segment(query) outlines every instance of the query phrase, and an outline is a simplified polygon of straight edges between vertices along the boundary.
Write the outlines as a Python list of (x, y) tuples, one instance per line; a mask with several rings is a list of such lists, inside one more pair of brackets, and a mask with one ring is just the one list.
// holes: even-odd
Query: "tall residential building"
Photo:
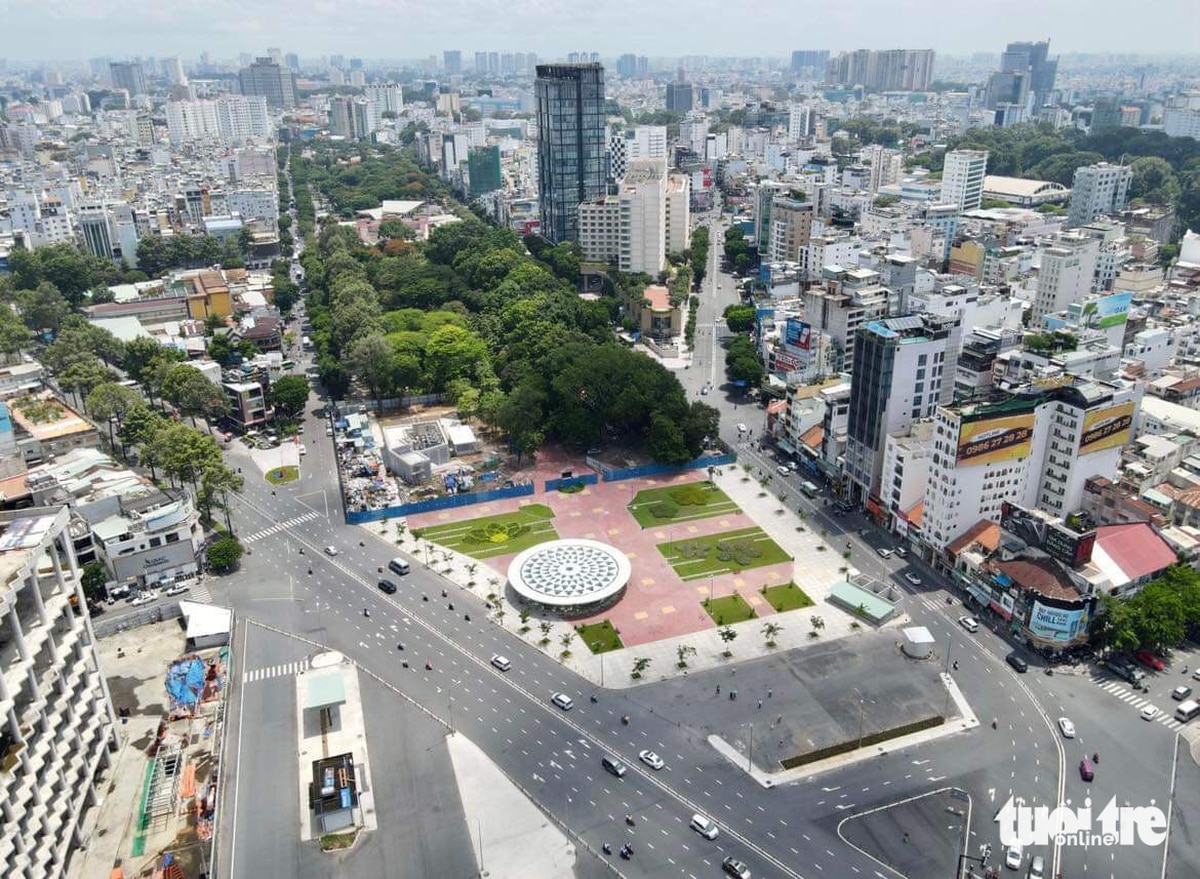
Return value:
[(1200, 139), (1200, 91), (1185, 92), (1170, 99), (1164, 111), (1163, 118), (1163, 132), (1173, 137), (1189, 137), (1195, 139)]
[(290, 108), (295, 106), (297, 94), (294, 75), (270, 59), (261, 57), (240, 71), (239, 77), (242, 95), (259, 95), (265, 97), (269, 106), (276, 108)]
[(369, 84), (364, 87), (364, 94), (367, 99), (375, 103), (377, 112), (381, 115), (386, 111), (397, 115), (403, 111), (404, 107), (403, 93), (401, 85), (393, 82)]
[(164, 71), (171, 85), (184, 86), (188, 85), (188, 80), (181, 59), (177, 56), (164, 60)]
[(300, 67), (299, 61), (299, 57), (297, 53), (287, 53), (284, 57), (284, 66), (294, 73), (299, 71)]
[(71, 599), (82, 609), (86, 603), (69, 526), (70, 516), (67, 506), (0, 513), (0, 630), (5, 633), (0, 643), (0, 736), (5, 764), (0, 780), (5, 819), (0, 825), (0, 859), (7, 879), (42, 879), (66, 875), (70, 854), (83, 843), (82, 824), (85, 811), (100, 804), (103, 793), (96, 788), (96, 776), (110, 765), (109, 753), (119, 745), (115, 712), (100, 668), (89, 614), (74, 612)]
[(1075, 233), (1068, 233), (1061, 236), (1055, 246), (1042, 250), (1040, 266), (1038, 270), (1034, 300), (1031, 310), (1031, 325), (1038, 326), (1044, 316), (1066, 310), (1071, 303), (1083, 301), (1092, 290), (1094, 273), (1099, 255), (1101, 242), (1093, 236)]
[(974, 210), (980, 208), (987, 166), (988, 152), (977, 150), (954, 150), (946, 153), (943, 166), (941, 202), (956, 204), (960, 211)]
[(670, 173), (667, 180), (665, 210), (666, 231), (665, 236), (665, 250), (668, 255), (683, 252), (690, 247), (691, 234), (690, 211), (691, 178), (688, 174)]
[(117, 249), (116, 236), (111, 213), (107, 208), (101, 205), (86, 205), (80, 209), (78, 220), (85, 245), (90, 252), (101, 259), (112, 260)]
[(269, 140), (274, 137), (274, 129), (266, 98), (261, 96), (224, 95), (215, 101), (170, 101), (165, 106), (169, 137), (175, 145), (197, 141), (213, 141), (236, 143), (252, 139)]
[(503, 185), (499, 145), (471, 148), (468, 154), (468, 175), (470, 196), (474, 198), (501, 189)]
[(126, 90), (131, 97), (148, 94), (145, 73), (140, 63), (111, 62), (109, 66), (111, 78), (114, 88)]
[(1067, 226), (1072, 228), (1085, 225), (1100, 215), (1116, 212), (1124, 208), (1127, 200), (1128, 190), (1132, 177), (1132, 167), (1103, 162), (1093, 165), (1080, 167), (1075, 170), (1067, 214)]
[(852, 376), (845, 467), (846, 476), (856, 487), (857, 499), (878, 498), (886, 438), (891, 435), (906, 434), (915, 421), (932, 417), (941, 401), (943, 382), (954, 382), (954, 365), (946, 355), (952, 321), (941, 315), (922, 314), (871, 321), (857, 329), (854, 338), (854, 368)]
[(665, 101), (667, 110), (672, 112), (683, 113), (691, 111), (694, 105), (694, 93), (693, 84), (686, 82), (669, 82), (666, 87)]
[(1047, 103), (1054, 89), (1058, 59), (1051, 60), (1048, 56), (1049, 48), (1049, 41), (1035, 42), (1010, 42), (1001, 57), (1000, 73), (1023, 73), (1028, 75), (1027, 92), (1033, 96), (1035, 109)]
[(935, 54), (933, 50), (914, 50), (898, 49), (881, 51), (862, 49), (850, 52), (843, 52), (829, 61), (826, 72), (826, 82), (850, 86), (861, 86), (869, 90), (880, 91), (926, 91), (933, 80)]
[(578, 238), (585, 261), (613, 264), (622, 272), (641, 273), (656, 276), (666, 266), (668, 222), (667, 210), (668, 192), (668, 175), (664, 160), (631, 160), (626, 174), (617, 194), (582, 203), (578, 207)]
[(1097, 475), (1115, 480), (1123, 446), (1130, 441), (1142, 390), (1130, 385), (1067, 376), (1068, 384), (1047, 389), (1031, 386), (1004, 402), (938, 408), (934, 434), (934, 453), (930, 461), (921, 522), (922, 539), (938, 553), (981, 520), (999, 521), (1003, 504), (1007, 501), (1062, 517), (1080, 508), (1086, 482)]
[(616, 70), (618, 76), (629, 79), (635, 78), (639, 75), (638, 70), (638, 56), (626, 53), (620, 56), (617, 61)]
[(795, 142), (814, 133), (815, 115), (810, 107), (804, 104), (793, 104), (789, 106), (788, 129), (788, 141)]
[(535, 85), (541, 233), (552, 242), (575, 241), (578, 237), (579, 204), (603, 197), (606, 188), (604, 68), (598, 63), (538, 65)]
[(807, 247), (811, 239), (815, 213), (814, 206), (811, 202), (788, 197), (776, 196), (772, 201), (771, 208), (770, 233), (766, 254), (770, 262), (798, 262), (800, 248)]
[(445, 73), (449, 76), (461, 75), (463, 70), (462, 65), (462, 54), (461, 50), (445, 50), (443, 53), (443, 66)]
[(791, 53), (790, 73), (796, 76), (818, 81), (824, 78), (830, 55), (829, 50), (796, 50)]

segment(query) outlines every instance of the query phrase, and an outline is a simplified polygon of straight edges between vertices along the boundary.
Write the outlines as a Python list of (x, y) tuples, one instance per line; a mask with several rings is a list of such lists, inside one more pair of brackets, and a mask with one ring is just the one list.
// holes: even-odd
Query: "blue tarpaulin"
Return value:
[(173, 706), (191, 706), (199, 703), (203, 692), (205, 676), (205, 663), (197, 657), (190, 657), (176, 662), (169, 669), (166, 681), (166, 688)]

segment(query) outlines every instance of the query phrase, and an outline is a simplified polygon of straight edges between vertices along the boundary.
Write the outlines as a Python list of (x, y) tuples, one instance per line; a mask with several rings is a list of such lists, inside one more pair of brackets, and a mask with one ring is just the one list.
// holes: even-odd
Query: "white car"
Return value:
[(324, 553), (328, 556), (333, 557), (338, 555), (339, 553), (336, 547), (331, 545), (324, 548)]
[(878, 548), (876, 551), (879, 556), (884, 559), (890, 559), (893, 554), (893, 550), (886, 548)]
[(908, 572), (904, 574), (904, 578), (911, 584), (917, 586), (921, 585), (922, 581), (920, 577), (914, 573)]
[(743, 423), (738, 423), (736, 426), (739, 433), (746, 433), (748, 430), (747, 426)]
[(709, 840), (715, 839), (719, 834), (719, 828), (712, 820), (703, 815), (697, 813), (692, 816), (689, 826), (703, 837)]
[(644, 750), (639, 753), (639, 759), (648, 766), (655, 770), (660, 770), (665, 766), (665, 762), (655, 752), (648, 750)]
[(564, 711), (571, 710), (574, 704), (572, 699), (564, 693), (557, 692), (552, 695), (551, 699), (552, 703)]
[(1075, 728), (1071, 720), (1065, 717), (1060, 717), (1057, 722), (1061, 732), (1064, 738), (1075, 738)]
[(785, 477), (789, 476), (791, 472), (787, 466), (782, 465), (777, 467), (777, 471), (779, 475)]
[(148, 590), (142, 592), (131, 601), (132, 606), (139, 606), (151, 603), (159, 598), (158, 592), (152, 590)]
[(331, 437), (332, 437), (334, 432), (332, 427), (326, 427), (325, 430), (325, 435)]
[(974, 618), (967, 616), (963, 616), (958, 619), (959, 624), (966, 630), (969, 632), (974, 633), (978, 630), (979, 626), (977, 622)]
[(190, 590), (190, 584), (186, 583), (175, 583), (164, 590), (163, 595), (168, 597), (182, 594)]
[(493, 655), (490, 661), (493, 666), (498, 669), (506, 672), (510, 670), (511, 666), (511, 661), (502, 655)]
[(1019, 869), (1023, 859), (1023, 846), (1015, 842), (1007, 848), (1005, 855), (1005, 864), (1008, 869)]
[(1153, 706), (1147, 706), (1141, 710), (1140, 715), (1142, 719), (1149, 721), (1155, 720), (1159, 715), (1159, 710)]
[(304, 457), (307, 453), (306, 446), (303, 444), (299, 444), (299, 455)]

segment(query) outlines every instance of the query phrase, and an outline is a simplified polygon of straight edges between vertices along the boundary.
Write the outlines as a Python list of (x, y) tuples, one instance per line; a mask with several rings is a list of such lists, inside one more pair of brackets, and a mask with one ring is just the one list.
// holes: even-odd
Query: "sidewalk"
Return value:
[(502, 879), (523, 879), (532, 875), (549, 879), (573, 879), (576, 854), (574, 845), (533, 803), (531, 797), (511, 782), (476, 745), (463, 735), (450, 734), (446, 741), (454, 769), (468, 830), (475, 844), (475, 853), (480, 875)]
[[(501, 625), (527, 642), (539, 646), (545, 636), (550, 641), (542, 647), (575, 672), (601, 687), (622, 688), (718, 667), (873, 630), (846, 611), (827, 602), (831, 585), (846, 578), (845, 566), (854, 574), (853, 560), (841, 557), (847, 546), (830, 545), (792, 510), (735, 464), (719, 469), (715, 482), (741, 508), (743, 512), (793, 558), (792, 579), (813, 601), (815, 605), (792, 612), (774, 613), (757, 594), (750, 601), (770, 614), (732, 626), (738, 637), (728, 646), (722, 641), (714, 624), (710, 629), (594, 656), (574, 637), (569, 657), (562, 657), (561, 637), (575, 631), (571, 623), (554, 616), (542, 617), (532, 612), (525, 627), (520, 622), (519, 609), (507, 603)], [(459, 587), (470, 591), (483, 602), (491, 595), (504, 596), (508, 572), (405, 533), (398, 539), (395, 522), (365, 524), (360, 527), (412, 557), (414, 564), (425, 564)], [(767, 647), (763, 626), (768, 622), (782, 627), (774, 637), (775, 647)], [(633, 665), (640, 657), (651, 661), (641, 680), (632, 679)], [(909, 624), (909, 617), (903, 611), (879, 629), (899, 628)], [(551, 630), (544, 636), (538, 624), (549, 621)], [(818, 632), (811, 624), (814, 616), (824, 624)], [(688, 648), (682, 668), (679, 650)], [(855, 543), (857, 553), (868, 551)]]

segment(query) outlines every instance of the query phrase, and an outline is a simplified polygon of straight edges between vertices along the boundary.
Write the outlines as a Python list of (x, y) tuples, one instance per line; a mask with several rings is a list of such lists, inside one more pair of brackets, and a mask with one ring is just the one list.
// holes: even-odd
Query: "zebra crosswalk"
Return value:
[[(1137, 692), (1131, 690), (1120, 680), (1104, 674), (1095, 674), (1090, 677), (1091, 681), (1107, 692), (1138, 711), (1153, 704), (1153, 700)], [(1173, 731), (1180, 728), (1184, 725), (1176, 720), (1171, 709), (1164, 709), (1156, 705), (1161, 713), (1153, 720)]]
[(285, 530), (320, 517), (319, 512), (313, 511), (290, 519), (279, 522), (267, 528), (249, 535), (243, 538), (243, 542), (254, 542), (271, 536)]
[(306, 670), (309, 666), (308, 658), (292, 662), (244, 671), (242, 679), (245, 684), (285, 676), (294, 675)]

